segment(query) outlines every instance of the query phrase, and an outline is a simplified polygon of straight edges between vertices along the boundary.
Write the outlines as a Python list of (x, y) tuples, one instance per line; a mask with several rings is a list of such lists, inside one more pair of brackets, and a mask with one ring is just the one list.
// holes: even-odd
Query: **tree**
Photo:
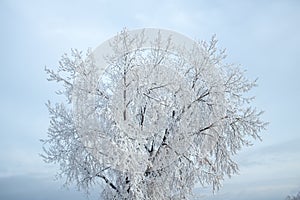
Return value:
[(295, 196), (291, 196), (289, 194), (286, 198), (286, 200), (300, 200), (300, 192), (297, 192), (299, 193)]
[[(48, 80), (63, 83), (64, 89), (58, 92), (66, 97), (67, 103), (54, 104), (47, 103), (50, 115), (50, 123), (47, 139), (43, 140), (44, 146), (44, 161), (51, 163), (58, 163), (60, 167), (60, 174), (66, 178), (66, 183), (76, 182), (79, 188), (89, 189), (94, 184), (102, 185), (102, 198), (107, 199), (189, 199), (196, 183), (212, 186), (213, 190), (219, 189), (225, 176), (231, 176), (237, 172), (239, 166), (231, 159), (242, 147), (250, 145), (250, 138), (260, 139), (259, 133), (267, 124), (259, 119), (262, 113), (251, 107), (252, 98), (245, 95), (257, 82), (248, 80), (238, 65), (223, 63), (226, 56), (224, 50), (219, 51), (216, 46), (217, 42), (214, 35), (210, 42), (194, 42), (181, 35), (169, 31), (148, 29), (130, 32), (125, 29), (111, 40), (109, 40), (103, 51), (103, 46), (93, 52), (87, 51), (86, 55), (77, 50), (72, 50), (72, 56), (63, 55), (57, 71), (45, 68), (49, 76)], [(105, 62), (100, 61), (104, 56), (100, 52), (106, 52)]]

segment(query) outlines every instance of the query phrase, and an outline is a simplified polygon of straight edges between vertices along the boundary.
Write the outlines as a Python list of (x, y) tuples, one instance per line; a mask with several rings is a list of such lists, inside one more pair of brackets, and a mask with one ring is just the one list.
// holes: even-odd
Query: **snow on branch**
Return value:
[(215, 34), (209, 42), (193, 42), (181, 35), (162, 30), (156, 32), (152, 30), (132, 31), (125, 29), (108, 42), (107, 55), (98, 55), (90, 50), (85, 53), (77, 50), (71, 50), (71, 56), (64, 54), (61, 59), (57, 70), (45, 69), (49, 76), (48, 80), (62, 84), (64, 89), (57, 93), (65, 96), (68, 104), (60, 103), (52, 105), (50, 101), (46, 104), (49, 110), (50, 122), (47, 139), (42, 140), (44, 149), (43, 157), (46, 162), (59, 164), (60, 170), (59, 175), (66, 178), (66, 185), (74, 181), (79, 187), (87, 190), (98, 183), (102, 185), (102, 198), (107, 199), (188, 199), (192, 197), (192, 189), (198, 183), (211, 186), (214, 191), (219, 189), (225, 177), (230, 177), (238, 172), (238, 165), (232, 158), (242, 147), (250, 145), (252, 139), (261, 139), (260, 132), (268, 126), (261, 118), (262, 112), (251, 106), (252, 98), (245, 96), (257, 83), (246, 78), (245, 74), (239, 65), (225, 63), (225, 50), (218, 50)]

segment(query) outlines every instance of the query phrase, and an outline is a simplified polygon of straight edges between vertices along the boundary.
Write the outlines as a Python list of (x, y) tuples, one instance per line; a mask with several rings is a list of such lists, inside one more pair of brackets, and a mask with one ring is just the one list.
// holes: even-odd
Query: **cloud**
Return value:
[(11, 200), (42, 200), (40, 199), (47, 200), (54, 200), (52, 199), (61, 200), (71, 199), (74, 200), (82, 200), (86, 199), (86, 196), (80, 192), (74, 190), (70, 190), (62, 189), (60, 185), (62, 183), (53, 182), (51, 178), (45, 178), (30, 176), (11, 176), (9, 177), (0, 177), (0, 199)]
[(300, 138), (295, 138), (293, 139), (283, 140), (274, 144), (264, 145), (261, 147), (250, 147), (246, 150), (242, 151), (240, 155), (239, 153), (236, 157), (238, 161), (243, 166), (248, 167), (258, 165), (272, 165), (277, 164), (279, 165), (283, 163), (296, 163), (300, 165), (300, 160), (298, 159), (297, 159), (300, 153)]
[(241, 200), (239, 199), (248, 200), (258, 199), (265, 200), (283, 200), (289, 194), (296, 193), (300, 188), (300, 174), (299, 170), (300, 166), (300, 159), (299, 161), (300, 149), (299, 144), (300, 138), (296, 139), (283, 141), (279, 143), (267, 145), (264, 145), (260, 148), (251, 147), (247, 149), (242, 150), (242, 152), (236, 156), (236, 161), (239, 165), (240, 170), (238, 175), (234, 175), (231, 179), (225, 179), (223, 183), (224, 185), (214, 196), (209, 188), (204, 189), (200, 187), (195, 190), (198, 194), (203, 195), (205, 200)]

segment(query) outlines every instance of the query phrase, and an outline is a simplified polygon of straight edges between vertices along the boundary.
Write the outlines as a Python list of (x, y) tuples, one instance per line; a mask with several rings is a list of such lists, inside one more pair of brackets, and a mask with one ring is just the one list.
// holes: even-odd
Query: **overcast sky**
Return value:
[(263, 118), (270, 123), (267, 130), (262, 133), (263, 142), (255, 142), (254, 146), (245, 149), (235, 158), (240, 166), (240, 174), (224, 181), (224, 187), (213, 196), (209, 189), (195, 188), (196, 193), (206, 200), (279, 200), (300, 190), (300, 77), (300, 1), (295, 0), (267, 1), (258, 0), (190, 1), (173, 1), (156, 0), (150, 1), (135, 0), (125, 1), (103, 0), (93, 1), (32, 1), (0, 0), (0, 7), (0, 119), (0, 199), (11, 200), (44, 200), (49, 199), (63, 200), (67, 199), (82, 200), (85, 196), (72, 187), (68, 190), (62, 189), (61, 181), (53, 181), (57, 166), (44, 164), (38, 153), (42, 153), (40, 139), (45, 138), (49, 122), (48, 113), (44, 103), (49, 99), (56, 101), (54, 92), (57, 88), (56, 84), (46, 82), (45, 65), (55, 68), (60, 57), (65, 52), (70, 52), (70, 47), (85, 50), (89, 47), (94, 48), (126, 27), (130, 29), (149, 27), (171, 29), (194, 39), (207, 40), (216, 32), (220, 48), (227, 48), (228, 57), (227, 61), (241, 64), (247, 71), (247, 76), (252, 79), (259, 77), (259, 86), (252, 91), (256, 98), (254, 105), (266, 111)]

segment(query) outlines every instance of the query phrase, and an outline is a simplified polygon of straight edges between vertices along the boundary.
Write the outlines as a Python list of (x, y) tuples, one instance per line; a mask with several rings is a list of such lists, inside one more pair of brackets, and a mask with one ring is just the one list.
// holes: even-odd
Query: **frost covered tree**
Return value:
[(284, 200), (300, 200), (300, 192), (297, 192), (299, 193), (295, 196), (290, 196), (290, 195), (286, 197), (286, 199)]
[(231, 176), (237, 172), (239, 166), (231, 159), (242, 147), (250, 145), (251, 138), (260, 139), (259, 133), (267, 124), (259, 119), (262, 113), (249, 105), (253, 99), (245, 95), (257, 82), (249, 81), (239, 66), (225, 63), (225, 51), (216, 49), (217, 41), (214, 36), (209, 42), (194, 42), (179, 34), (170, 31), (149, 29), (133, 31), (125, 29), (93, 52), (89, 51), (85, 54), (77, 50), (72, 50), (72, 56), (62, 55), (57, 72), (46, 68), (50, 80), (62, 83), (63, 89), (58, 92), (66, 97), (67, 102), (54, 104), (47, 103), (50, 115), (50, 124), (47, 138), (43, 140), (44, 146), (44, 160), (49, 163), (58, 163), (60, 167), (59, 174), (66, 178), (66, 184), (74, 182), (81, 188), (88, 190), (91, 186), (100, 184), (102, 199), (191, 199), (193, 187), (198, 183), (211, 186), (213, 190), (218, 190), (225, 176)]

